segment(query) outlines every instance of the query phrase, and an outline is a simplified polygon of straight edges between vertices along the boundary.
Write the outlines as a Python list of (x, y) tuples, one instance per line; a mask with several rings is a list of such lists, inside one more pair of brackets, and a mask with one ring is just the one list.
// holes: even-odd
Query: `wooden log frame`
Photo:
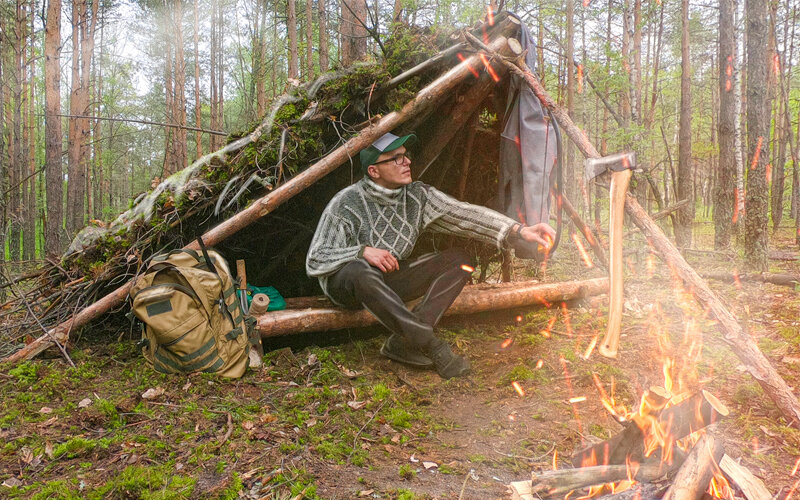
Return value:
[[(692, 291), (694, 299), (717, 320), (717, 327), (722, 334), (723, 339), (766, 393), (774, 402), (784, 416), (800, 426), (800, 403), (788, 385), (760, 350), (752, 337), (744, 330), (735, 317), (684, 258), (659, 227), (649, 216), (632, 194), (628, 193), (625, 204), (626, 212), (634, 223), (639, 228), (669, 267), (682, 281), (688, 290)], [(482, 42), (468, 33), (464, 34), (475, 47), (485, 48), (494, 57), (504, 62), (512, 72), (523, 78), (545, 107), (549, 109), (562, 128), (587, 158), (601, 158), (600, 154), (580, 128), (575, 125), (565, 110), (553, 100), (524, 61), (522, 46), (515, 40), (510, 40), (509, 45), (516, 58), (509, 60), (487, 48)]]
[[(523, 282), (496, 284), (481, 284), (466, 287), (444, 315), (458, 315), (560, 302), (606, 293), (608, 288), (608, 278), (597, 278), (591, 280), (556, 283)], [(269, 312), (258, 317), (257, 328), (263, 338), (300, 333), (364, 327), (378, 323), (373, 315), (365, 310), (347, 310), (333, 307), (326, 298), (311, 298), (287, 299), (287, 307), (309, 307), (304, 309), (291, 309)]]
[[(478, 53), (468, 57), (425, 87), (399, 111), (390, 112), (320, 160), (261, 198), (254, 201), (250, 206), (206, 232), (201, 237), (207, 246), (215, 245), (260, 219), (353, 157), (384, 134), (392, 130), (421, 113), (430, 112), (435, 104), (439, 103), (453, 88), (472, 75), (473, 70), (484, 68)], [(97, 301), (79, 311), (67, 320), (51, 328), (48, 332), (3, 360), (13, 363), (25, 359), (30, 359), (56, 343), (67, 344), (72, 330), (83, 326), (107, 312), (124, 304), (133, 281), (129, 281)], [(240, 148), (258, 138), (263, 133), (264, 123), (248, 136), (228, 145), (222, 150), (211, 155), (225, 154)], [(508, 40), (500, 34), (490, 44), (491, 51), (508, 51)], [(183, 248), (199, 250), (198, 242), (194, 241)]]

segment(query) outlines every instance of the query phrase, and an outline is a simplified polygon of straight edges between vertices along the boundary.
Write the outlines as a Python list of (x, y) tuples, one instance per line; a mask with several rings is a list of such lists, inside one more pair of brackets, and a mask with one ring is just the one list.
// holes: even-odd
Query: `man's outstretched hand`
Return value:
[(556, 233), (554, 229), (548, 224), (544, 222), (529, 226), (525, 226), (519, 235), (526, 241), (540, 244), (543, 248), (545, 253), (549, 252), (554, 242)]
[(379, 269), (385, 273), (391, 272), (399, 269), (399, 264), (397, 260), (389, 251), (382, 249), (367, 246), (364, 250), (363, 255), (364, 259), (371, 265)]

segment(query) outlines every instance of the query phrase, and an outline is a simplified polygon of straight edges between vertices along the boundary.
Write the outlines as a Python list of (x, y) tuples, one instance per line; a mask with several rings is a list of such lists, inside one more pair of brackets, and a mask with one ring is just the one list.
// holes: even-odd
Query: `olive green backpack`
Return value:
[(227, 262), (216, 252), (202, 247), (202, 254), (184, 248), (153, 257), (143, 274), (137, 279), (130, 292), (132, 312), (143, 324), (141, 347), (146, 361), (158, 372), (166, 373), (213, 372), (225, 377), (236, 378), (242, 376), (248, 365), (248, 335), (255, 326), (254, 319), (244, 317), (237, 292), (237, 283), (231, 276)]

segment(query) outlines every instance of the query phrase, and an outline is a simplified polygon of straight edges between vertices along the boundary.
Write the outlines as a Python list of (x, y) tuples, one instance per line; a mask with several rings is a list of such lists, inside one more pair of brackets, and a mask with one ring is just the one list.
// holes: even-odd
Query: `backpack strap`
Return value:
[(217, 270), (215, 265), (209, 255), (201, 235), (197, 239), (197, 240), (204, 258), (210, 271), (215, 275), (220, 282), (220, 290), (219, 307), (222, 312), (227, 315), (233, 325), (237, 325), (231, 311), (226, 307), (225, 300), (226, 299), (224, 287), (224, 281)]

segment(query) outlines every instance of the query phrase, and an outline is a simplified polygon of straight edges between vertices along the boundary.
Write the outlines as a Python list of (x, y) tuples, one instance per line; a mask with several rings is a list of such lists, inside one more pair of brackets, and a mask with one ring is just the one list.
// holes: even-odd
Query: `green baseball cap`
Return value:
[(375, 162), (381, 154), (397, 149), (407, 143), (411, 145), (417, 141), (417, 137), (413, 134), (411, 134), (399, 137), (391, 133), (387, 133), (360, 152), (360, 160), (362, 171), (366, 174), (367, 168)]

